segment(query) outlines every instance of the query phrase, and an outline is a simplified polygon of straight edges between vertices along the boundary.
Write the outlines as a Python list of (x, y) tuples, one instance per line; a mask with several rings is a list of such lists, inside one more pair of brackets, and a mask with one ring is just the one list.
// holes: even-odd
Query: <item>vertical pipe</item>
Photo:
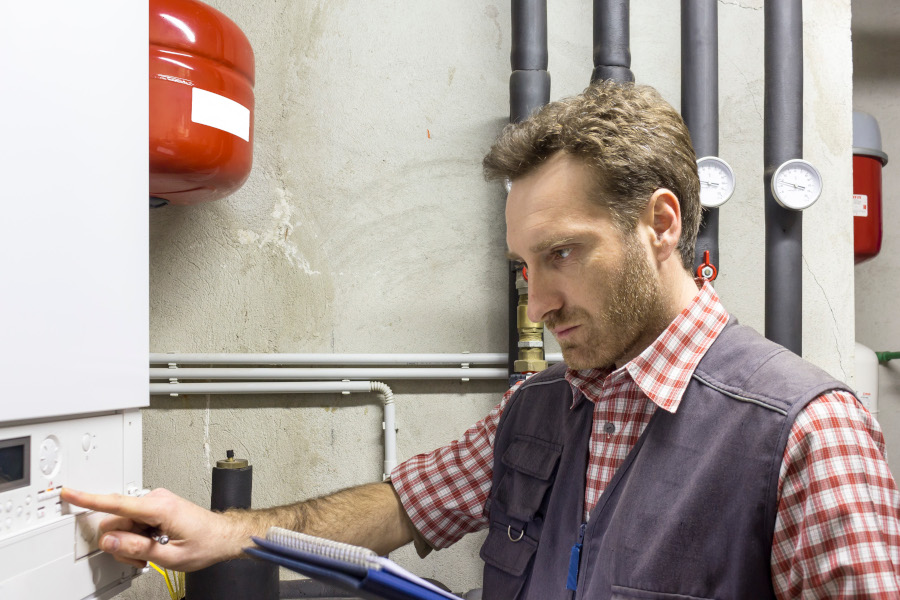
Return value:
[[(681, 84), (682, 116), (688, 128), (697, 157), (718, 156), (719, 128), (718, 97), (718, 14), (716, 0), (681, 0), (681, 43), (682, 77)], [(704, 208), (696, 246), (694, 270), (703, 262), (704, 252), (709, 250), (710, 262), (719, 270), (719, 208)]]
[(778, 166), (788, 160), (802, 157), (802, 103), (803, 99), (802, 12), (801, 0), (779, 0), (765, 2), (764, 9), (765, 36), (765, 61), (764, 174), (766, 241), (765, 336), (800, 355), (802, 351), (802, 212), (784, 209), (776, 201), (771, 190), (771, 178)]
[(593, 53), (594, 68), (591, 78), (592, 82), (600, 80), (612, 80), (625, 83), (634, 81), (634, 75), (630, 68), (631, 59), (629, 41), (629, 0), (594, 0), (593, 37), (594, 46)]
[[(550, 92), (550, 76), (548, 72), (547, 19), (547, 0), (511, 0), (511, 19), (512, 25), (511, 42), (510, 123), (516, 123), (525, 119), (537, 109), (549, 102)], [(523, 378), (515, 373), (515, 362), (518, 358), (518, 337), (517, 318), (520, 292), (516, 288), (517, 268), (510, 262), (508, 281), (508, 369), (510, 376), (510, 385)]]

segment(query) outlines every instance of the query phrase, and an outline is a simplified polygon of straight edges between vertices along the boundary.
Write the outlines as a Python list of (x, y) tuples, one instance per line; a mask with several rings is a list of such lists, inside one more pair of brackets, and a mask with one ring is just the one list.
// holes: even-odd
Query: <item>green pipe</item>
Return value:
[(877, 352), (875, 353), (877, 357), (879, 362), (887, 362), (893, 359), (900, 359), (900, 352), (889, 352), (886, 351), (882, 352)]

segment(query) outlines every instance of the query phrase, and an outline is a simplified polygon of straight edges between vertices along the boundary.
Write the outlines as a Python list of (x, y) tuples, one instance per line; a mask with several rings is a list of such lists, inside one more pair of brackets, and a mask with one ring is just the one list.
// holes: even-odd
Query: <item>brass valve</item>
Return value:
[(518, 359), (514, 363), (514, 370), (518, 373), (533, 373), (541, 371), (547, 368), (547, 363), (544, 357), (543, 344), (543, 324), (531, 321), (527, 315), (528, 294), (527, 289), (527, 281), (520, 270), (517, 274), (516, 286), (519, 293), (517, 308), (517, 327), (519, 339), (518, 344)]

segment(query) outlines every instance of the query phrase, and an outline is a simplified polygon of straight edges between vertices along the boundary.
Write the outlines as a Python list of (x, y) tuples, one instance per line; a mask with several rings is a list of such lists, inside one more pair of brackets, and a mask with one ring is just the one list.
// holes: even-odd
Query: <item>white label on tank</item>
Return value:
[(196, 123), (210, 126), (233, 134), (249, 142), (250, 120), (250, 112), (248, 108), (226, 97), (194, 87), (192, 91), (192, 109), (191, 120)]
[(871, 410), (871, 398), (872, 394), (869, 392), (858, 391), (857, 396), (863, 405), (867, 410)]
[(853, 194), (853, 217), (868, 217), (868, 208), (867, 195)]

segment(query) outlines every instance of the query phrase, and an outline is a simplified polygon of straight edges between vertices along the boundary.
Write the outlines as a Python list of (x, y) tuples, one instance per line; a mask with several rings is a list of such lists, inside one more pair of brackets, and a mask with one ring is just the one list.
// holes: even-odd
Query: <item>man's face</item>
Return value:
[(636, 232), (623, 233), (616, 227), (608, 210), (591, 201), (588, 195), (591, 185), (587, 167), (577, 159), (559, 153), (531, 174), (513, 182), (506, 206), (507, 242), (511, 259), (525, 262), (528, 270), (528, 316), (532, 321), (544, 323), (557, 339), (567, 364), (574, 369), (605, 367), (641, 351), (667, 323), (659, 278), (649, 259), (649, 247)]

